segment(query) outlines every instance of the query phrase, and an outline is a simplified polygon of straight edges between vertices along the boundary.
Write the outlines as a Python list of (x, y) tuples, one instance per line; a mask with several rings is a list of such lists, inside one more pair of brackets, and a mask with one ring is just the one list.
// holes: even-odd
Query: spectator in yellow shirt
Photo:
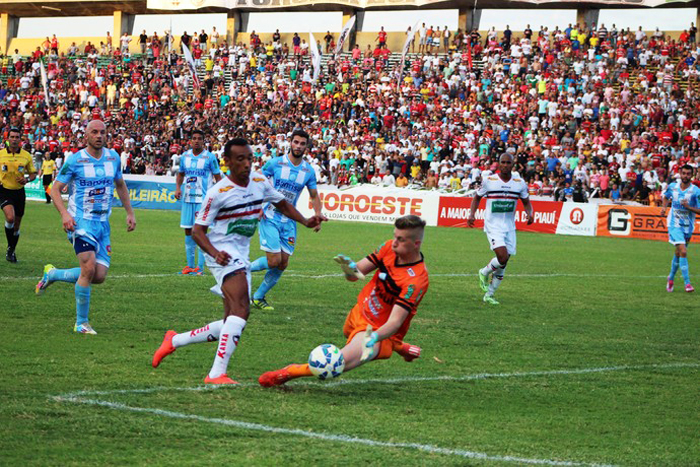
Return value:
[(421, 170), (418, 159), (414, 159), (411, 168), (410, 167), (411, 172), (411, 176), (414, 180), (415, 179), (417, 178)]
[(452, 190), (456, 190), (461, 189), (461, 179), (457, 176), (456, 172), (452, 171), (451, 173), (451, 177), (449, 183), (450, 186)]
[(400, 173), (397, 179), (396, 180), (395, 185), (398, 187), (406, 187), (408, 184), (408, 180), (405, 175), (406, 174)]

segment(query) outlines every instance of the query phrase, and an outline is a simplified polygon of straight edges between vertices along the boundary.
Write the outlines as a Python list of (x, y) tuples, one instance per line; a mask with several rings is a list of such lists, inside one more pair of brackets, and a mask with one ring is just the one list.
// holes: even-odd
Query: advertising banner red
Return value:
[[(557, 230), (557, 226), (563, 203), (544, 201), (531, 201), (535, 212), (533, 224), (527, 225), (525, 213), (521, 202), (518, 202), (515, 215), (516, 225), (517, 230), (555, 234)], [(438, 212), (438, 226), (459, 227), (467, 227), (467, 222), (472, 201), (472, 198), (460, 197), (441, 197)], [(475, 227), (483, 228), (484, 213), (486, 200), (482, 200), (475, 216), (476, 220)]]

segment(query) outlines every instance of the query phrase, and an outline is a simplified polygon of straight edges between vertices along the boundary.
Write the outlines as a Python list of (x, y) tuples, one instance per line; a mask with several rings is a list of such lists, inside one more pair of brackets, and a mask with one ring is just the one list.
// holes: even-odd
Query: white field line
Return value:
[(151, 414), (163, 417), (196, 421), (227, 426), (245, 430), (296, 436), (327, 441), (375, 447), (402, 448), (422, 451), (437, 454), (456, 456), (464, 458), (500, 462), (508, 462), (533, 465), (562, 466), (599, 466), (603, 464), (597, 464), (569, 461), (561, 461), (545, 459), (538, 459), (493, 455), (466, 450), (445, 448), (433, 445), (414, 443), (394, 443), (340, 434), (321, 433), (304, 430), (278, 427), (236, 420), (213, 418), (158, 409), (129, 406), (124, 404), (99, 400), (54, 396), (53, 399), (60, 402), (68, 402), (98, 406), (109, 408), (115, 410), (145, 414)]
[[(508, 278), (518, 277), (525, 278), (549, 278), (560, 277), (583, 278), (604, 278), (627, 279), (659, 279), (668, 277), (664, 275), (635, 275), (637, 276), (610, 274), (587, 274), (565, 273), (523, 273), (521, 274), (507, 274)], [(161, 278), (168, 277), (179, 277), (178, 273), (172, 273), (168, 274), (130, 274), (112, 275), (108, 276), (108, 280), (117, 279)], [(343, 274), (311, 274), (288, 272), (282, 277), (289, 278), (318, 279), (343, 277)], [(27, 280), (38, 281), (41, 277), (39, 274), (34, 276), (21, 276), (17, 277), (9, 276), (0, 276), (0, 281), (22, 281)], [(431, 273), (429, 277), (477, 277), (478, 273)], [(209, 273), (206, 277), (213, 277)]]
[[(322, 382), (314, 380), (299, 380), (288, 383), (289, 387), (321, 386), (327, 387), (351, 385), (382, 384), (399, 384), (417, 382), (449, 381), (456, 382), (493, 379), (533, 377), (565, 375), (578, 375), (582, 374), (655, 369), (690, 368), (700, 368), (700, 363), (669, 363), (663, 364), (628, 365), (571, 369), (534, 371), (527, 372), (491, 373), (481, 373), (459, 376), (411, 377), (413, 376), (379, 379), (352, 379)], [(203, 385), (190, 387), (156, 387), (136, 389), (108, 390), (101, 391), (97, 390), (87, 390), (74, 392), (51, 397), (66, 399), (88, 396), (98, 396), (128, 394), (144, 394), (174, 391), (211, 391), (223, 388), (230, 389), (259, 387), (258, 383), (251, 382), (232, 386)]]

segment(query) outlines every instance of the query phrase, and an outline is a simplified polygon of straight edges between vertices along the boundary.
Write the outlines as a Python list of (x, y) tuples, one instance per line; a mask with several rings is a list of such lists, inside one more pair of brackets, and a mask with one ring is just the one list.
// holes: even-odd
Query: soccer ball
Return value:
[(344, 369), (345, 365), (344, 357), (339, 348), (332, 344), (322, 344), (317, 347), (310, 353), (308, 361), (310, 371), (321, 380), (331, 379), (341, 375)]

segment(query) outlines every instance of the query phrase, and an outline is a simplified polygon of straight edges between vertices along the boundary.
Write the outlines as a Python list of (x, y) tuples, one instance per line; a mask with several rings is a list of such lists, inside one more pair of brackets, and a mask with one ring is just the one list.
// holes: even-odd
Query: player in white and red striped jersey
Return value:
[[(473, 198), (468, 221), (469, 227), (473, 227), (476, 211), (482, 198), (487, 198), (484, 220), (484, 228), (491, 248), (496, 256), (483, 268), (479, 272), (480, 285), (485, 294), (482, 301), (490, 304), (499, 305), (493, 295), (503, 279), (506, 265), (511, 255), (516, 255), (515, 214), (518, 199), (522, 200), (526, 213), (528, 225), (532, 223), (534, 219), (533, 207), (529, 199), (528, 186), (524, 180), (512, 174), (513, 158), (509, 153), (503, 153), (499, 159), (499, 169), (498, 173), (487, 176)], [(493, 275), (490, 284), (488, 278)]]
[(226, 375), (228, 362), (236, 347), (249, 316), (250, 272), (249, 252), (250, 240), (256, 230), (262, 211), (263, 203), (270, 202), (285, 216), (309, 228), (315, 228), (326, 218), (322, 216), (314, 216), (307, 219), (273, 187), (268, 179), (261, 172), (252, 172), (252, 150), (245, 139), (237, 138), (226, 143), (223, 157), (231, 172), (208, 190), (192, 231), (192, 236), (197, 244), (206, 254), (207, 264), (223, 294), (224, 320), (213, 322), (199, 329), (178, 334), (171, 330), (166, 333), (161, 345), (154, 354), (152, 365), (156, 368), (163, 359), (177, 348), (188, 344), (218, 340), (214, 363), (204, 382), (208, 384), (238, 384)]

